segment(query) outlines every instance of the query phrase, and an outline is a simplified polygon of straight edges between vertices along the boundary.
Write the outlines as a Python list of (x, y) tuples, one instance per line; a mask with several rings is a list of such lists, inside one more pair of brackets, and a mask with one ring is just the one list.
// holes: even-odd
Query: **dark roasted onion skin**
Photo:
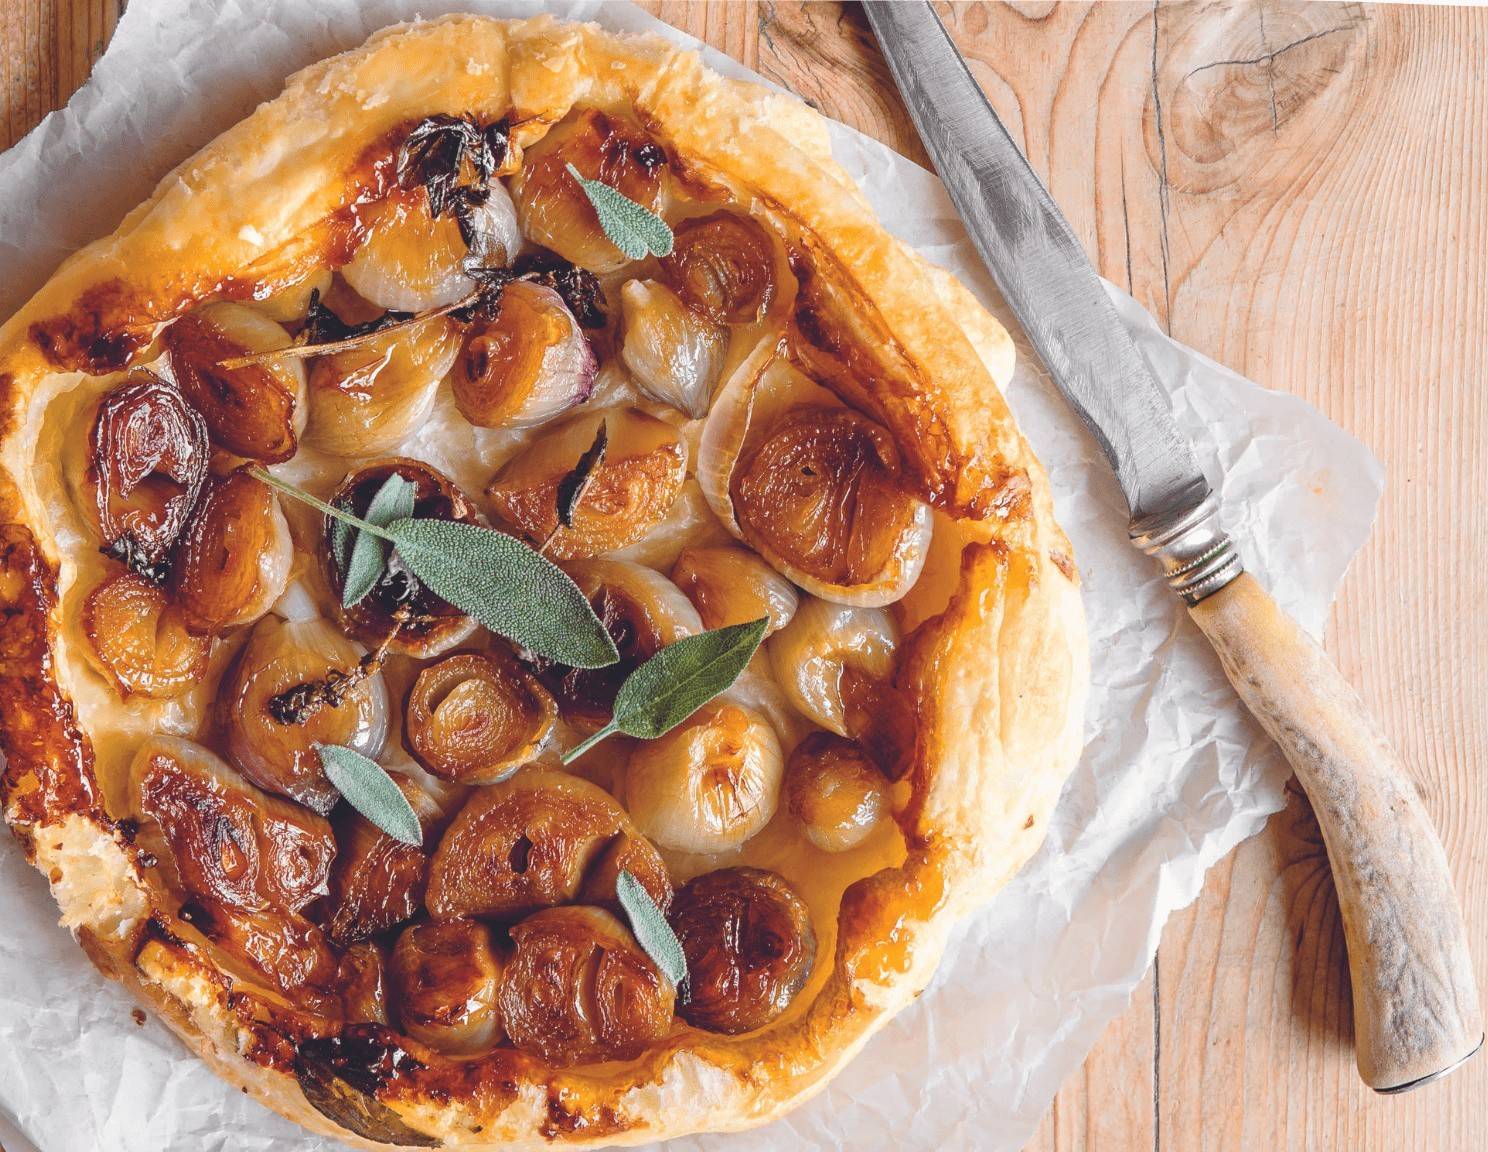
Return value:
[(138, 370), (121, 386), (102, 398), (90, 435), (90, 449), (86, 470), (96, 524), (104, 546), (144, 567), (162, 566), (186, 525), (207, 478), (210, 451), (206, 423), (178, 389), (148, 371)]
[(669, 918), (687, 958), (688, 978), (679, 1012), (691, 1025), (710, 1031), (739, 1035), (768, 1025), (785, 1011), (808, 980), (815, 962), (816, 940), (806, 905), (778, 874), (761, 869), (741, 867), (717, 870), (692, 879), (676, 894)]
[[(575, 900), (590, 870), (619, 834), (632, 831), (625, 811), (607, 792), (586, 780), (556, 771), (527, 770), (500, 784), (476, 790), (449, 827), (433, 857), (426, 900), (429, 911), (436, 919), (476, 916), (509, 923), (535, 911)], [(666, 878), (663, 868), (659, 882), (654, 870), (636, 876), (644, 885), (650, 877), (653, 899), (663, 904), (670, 893), (660, 885)]]
[(279, 545), (276, 540), (280, 516), (273, 491), (243, 468), (211, 482), (180, 543), (171, 571), (170, 587), (173, 600), (180, 607), (190, 628), (204, 634), (215, 634), (237, 621), (247, 606), (262, 594), (260, 558)]
[(389, 966), (394, 1005), (403, 1030), (422, 1042), (452, 1054), (471, 1055), (491, 1047), (502, 1038), (502, 1025), (498, 998), (504, 965), (487, 925), (469, 920), (418, 923), (404, 930), (393, 949)]
[(763, 226), (753, 218), (726, 211), (685, 220), (674, 228), (674, 252), (660, 261), (669, 281), (688, 304), (718, 322), (739, 324), (761, 319), (777, 292), (775, 245)]
[(666, 1036), (672, 1024), (676, 992), (616, 917), (597, 907), (576, 906), (543, 910), (511, 929), (515, 950), (501, 990), (501, 1008), (507, 1031), (516, 1047), (562, 1068), (597, 1061), (633, 1058)]
[[(331, 816), (338, 852), (328, 881), (326, 932), (337, 945), (344, 947), (365, 941), (413, 918), (421, 907), (426, 884), (428, 856), (424, 849), (391, 838), (345, 804)], [(405, 776), (391, 776), (419, 816), (426, 843), (439, 820), (439, 811), (433, 800)]]

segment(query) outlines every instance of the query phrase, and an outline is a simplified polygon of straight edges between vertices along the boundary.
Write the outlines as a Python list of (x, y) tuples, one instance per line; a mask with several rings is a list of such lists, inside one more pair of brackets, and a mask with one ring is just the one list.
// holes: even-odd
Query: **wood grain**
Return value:
[[(1488, 952), (1488, 789), (1480, 762), (1488, 730), (1488, 616), (1457, 592), (1470, 565), (1488, 560), (1488, 75), (1488, 10), (1209, 0), (1184, 4), (941, 4), (958, 45), (1105, 275), (1128, 288), (1179, 338), (1264, 384), (1302, 395), (1375, 449), (1390, 477), (1379, 521), (1334, 610), (1327, 646), (1409, 764), (1452, 863), (1483, 985)], [(1488, 1061), (1481, 1057), (1445, 1082), (1403, 1098), (1374, 1097), (1353, 1070), (1347, 967), (1335, 897), (1320, 836), (1304, 797), (1291, 790), (1287, 810), (1211, 872), (1200, 900), (1170, 921), (1153, 974), (1058, 1097), (1030, 1149), (1072, 1152), (1145, 1149), (1475, 1152), (1488, 1146)], [(924, 156), (853, 5), (668, 0), (644, 5), (847, 122), (923, 162)], [(12, 142), (80, 82), (117, 16), (114, 0), (0, 0), (0, 145)]]

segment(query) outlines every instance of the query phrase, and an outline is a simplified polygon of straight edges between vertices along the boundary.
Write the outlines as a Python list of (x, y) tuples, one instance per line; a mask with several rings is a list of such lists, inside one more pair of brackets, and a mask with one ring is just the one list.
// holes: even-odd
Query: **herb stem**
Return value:
[(587, 738), (579, 744), (563, 753), (560, 757), (560, 763), (566, 766), (580, 757), (597, 744), (620, 730), (618, 723), (612, 719), (608, 724)]
[(248, 470), (251, 475), (279, 491), (332, 517), (390, 543), (397, 544), (396, 539), (383, 529), (326, 502), (293, 485), (274, 476), (261, 466), (253, 464)]
[(267, 361), (284, 358), (305, 359), (361, 347), (385, 335), (400, 332), (432, 319), (440, 317), (473, 305), (479, 301), (481, 294), (478, 289), (459, 299), (372, 330), (336, 340), (305, 344), (294, 344), (281, 348), (252, 353), (219, 361), (217, 367), (227, 370), (234, 370)]

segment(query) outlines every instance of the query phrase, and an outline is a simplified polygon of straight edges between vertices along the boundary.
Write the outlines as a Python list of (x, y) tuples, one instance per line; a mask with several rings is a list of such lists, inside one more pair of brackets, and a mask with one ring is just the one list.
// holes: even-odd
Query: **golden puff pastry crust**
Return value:
[[(814, 1093), (929, 982), (954, 920), (988, 900), (1035, 852), (1079, 750), (1087, 676), (1086, 630), (1069, 544), (1055, 522), (1047, 477), (1017, 429), (1000, 391), (1012, 372), (1012, 341), (965, 289), (886, 233), (829, 151), (824, 121), (795, 99), (709, 73), (695, 55), (654, 37), (630, 37), (543, 17), (515, 22), (456, 16), (383, 30), (358, 49), (300, 71), (281, 94), (178, 167), (114, 232), (71, 257), (0, 333), (0, 712), (6, 761), (0, 791), (8, 823), (53, 890), (66, 923), (102, 972), (127, 984), (227, 1080), (304, 1126), (364, 1148), (409, 1145), (502, 1149), (644, 1143), (691, 1132), (745, 1129), (776, 1117)], [(306, 1043), (329, 1029), (310, 1014), (267, 994), (244, 992), (157, 899), (126, 821), (116, 821), (94, 740), (102, 697), (82, 692), (78, 645), (63, 606), (94, 546), (61, 526), (54, 459), (64, 448), (47, 412), (82, 376), (116, 372), (146, 353), (160, 326), (206, 298), (261, 298), (338, 258), (357, 206), (387, 185), (388, 140), (433, 113), (514, 121), (514, 140), (529, 146), (573, 107), (628, 107), (687, 174), (786, 223), (800, 292), (790, 332), (818, 375), (891, 432), (913, 485), (936, 510), (936, 539), (923, 576), (900, 610), (908, 638), (898, 680), (914, 708), (914, 751), (901, 812), (902, 862), (847, 884), (810, 1002), (769, 1029), (732, 1038), (681, 1027), (638, 1059), (564, 1070), (504, 1048), (474, 1061), (439, 1060), (397, 1045)]]

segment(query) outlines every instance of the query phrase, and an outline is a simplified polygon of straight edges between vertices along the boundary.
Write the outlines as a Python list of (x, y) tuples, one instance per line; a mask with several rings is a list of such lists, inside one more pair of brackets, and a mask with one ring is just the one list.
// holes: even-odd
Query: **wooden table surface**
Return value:
[[(1481, 985), (1488, 989), (1488, 679), (1488, 613), (1464, 607), (1488, 551), (1488, 9), (1198, 0), (1191, 3), (954, 4), (941, 10), (978, 78), (1107, 277), (1128, 288), (1174, 336), (1267, 386), (1300, 394), (1370, 446), (1384, 463), (1389, 481), (1374, 534), (1344, 583), (1327, 644), (1408, 759), (1447, 847), (1470, 927)], [(1400, 1098), (1375, 1097), (1354, 1075), (1346, 955), (1321, 839), (1305, 799), (1292, 788), (1287, 809), (1212, 872), (1198, 901), (1169, 922), (1151, 975), (1058, 1096), (1030, 1149), (1070, 1151), (1146, 1149), (1477, 1152), (1488, 1147), (1488, 1056), (1441, 1083)], [(923, 153), (856, 6), (708, 0), (645, 5), (844, 121), (925, 162)], [(15, 141), (84, 80), (117, 21), (120, 0), (0, 0), (0, 147)]]

